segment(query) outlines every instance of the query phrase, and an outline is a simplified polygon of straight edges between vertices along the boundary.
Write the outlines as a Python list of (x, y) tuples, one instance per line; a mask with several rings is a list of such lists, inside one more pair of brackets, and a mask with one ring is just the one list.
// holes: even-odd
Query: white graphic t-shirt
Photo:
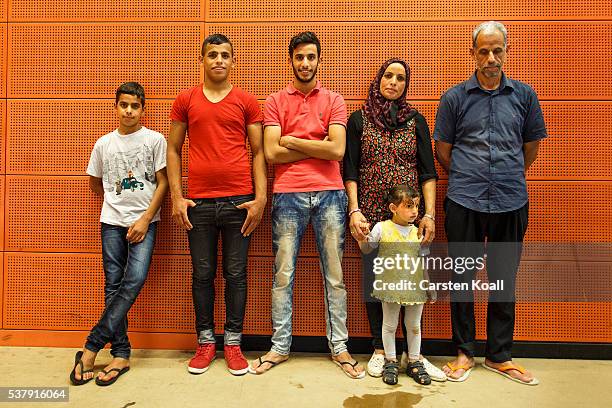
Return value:
[[(87, 169), (87, 174), (103, 179), (104, 199), (100, 217), (100, 222), (119, 226), (128, 227), (138, 220), (148, 208), (150, 204), (157, 185), (155, 173), (166, 167), (166, 141), (162, 134), (143, 127), (132, 134), (122, 135), (116, 130), (103, 136), (95, 143)], [(159, 210), (152, 221), (158, 221), (160, 217)]]

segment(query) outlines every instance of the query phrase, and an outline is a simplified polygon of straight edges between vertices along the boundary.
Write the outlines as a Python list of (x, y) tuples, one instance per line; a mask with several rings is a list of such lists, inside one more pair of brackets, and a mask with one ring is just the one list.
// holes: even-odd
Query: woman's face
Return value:
[(398, 63), (392, 63), (386, 69), (380, 82), (380, 92), (387, 100), (397, 100), (402, 94), (406, 86), (406, 72), (402, 64)]

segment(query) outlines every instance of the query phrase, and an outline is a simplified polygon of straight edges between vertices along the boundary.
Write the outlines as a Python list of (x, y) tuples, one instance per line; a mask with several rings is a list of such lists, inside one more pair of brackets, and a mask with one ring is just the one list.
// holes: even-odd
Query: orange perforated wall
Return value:
[[(116, 126), (113, 108), (114, 89), (123, 81), (134, 80), (144, 84), (148, 96), (144, 125), (168, 135), (170, 107), (177, 92), (202, 80), (197, 58), (203, 37), (214, 32), (226, 33), (233, 42), (237, 63), (232, 82), (256, 95), (260, 102), (292, 80), (286, 54), (290, 36), (308, 28), (319, 35), (323, 46), (320, 77), (326, 86), (344, 95), (350, 112), (358, 109), (381, 62), (394, 55), (407, 59), (413, 70), (408, 96), (433, 128), (438, 99), (445, 90), (470, 76), (473, 66), (468, 53), (471, 30), (480, 20), (501, 19), (509, 27), (510, 47), (506, 73), (529, 84), (538, 92), (550, 135), (541, 145), (539, 158), (529, 172), (530, 218), (526, 241), (560, 243), (554, 248), (529, 247), (525, 252), (518, 281), (518, 289), (528, 291), (531, 283), (569, 285), (575, 275), (586, 288), (594, 286), (593, 277), (612, 274), (612, 254), (594, 251), (577, 263), (569, 262), (562, 243), (612, 242), (612, 76), (608, 68), (612, 43), (612, 7), (608, 0), (550, 2), (543, 0), (432, 1), (403, 3), (387, 0), (313, 0), (305, 8), (287, 0), (157, 0), (143, 0), (136, 5), (116, 0), (0, 0), (0, 252), (0, 332), (0, 344), (79, 346), (102, 310), (103, 287), (98, 219), (101, 202), (89, 191), (85, 169), (95, 140)], [(166, 198), (150, 277), (130, 314), (130, 329), (135, 335), (135, 346), (175, 348), (195, 345), (190, 266), (186, 236), (172, 221)], [(526, 301), (517, 304), (516, 340), (612, 343), (612, 304), (604, 302), (551, 303)], [(245, 334), (271, 335), (270, 294), (272, 278), (270, 203), (249, 250), (249, 290)], [(312, 229), (307, 230), (300, 253), (295, 290), (294, 335), (325, 336), (322, 283)], [(349, 335), (366, 338), (370, 334), (361, 295), (360, 257), (356, 244), (348, 236), (343, 267), (349, 296)], [(447, 303), (425, 307), (424, 330), (425, 338), (450, 339), (450, 315)], [(442, 200), (447, 188), (447, 177), (439, 167), (437, 240), (444, 241)], [(218, 275), (215, 320), (219, 333), (224, 323), (223, 280)], [(485, 336), (485, 305), (476, 304), (478, 339)], [(188, 158), (186, 145), (183, 157), (185, 170)]]

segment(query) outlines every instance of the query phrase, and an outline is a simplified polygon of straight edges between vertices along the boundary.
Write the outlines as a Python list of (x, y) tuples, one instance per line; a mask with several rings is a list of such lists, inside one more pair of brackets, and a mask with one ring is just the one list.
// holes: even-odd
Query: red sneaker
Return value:
[(242, 353), (239, 345), (224, 345), (224, 355), (228, 369), (232, 375), (242, 375), (246, 374), (249, 370), (249, 365)]
[(201, 374), (208, 370), (211, 363), (215, 358), (216, 349), (214, 343), (207, 343), (203, 344), (200, 344), (197, 349), (194, 357), (190, 361), (188, 365), (188, 371), (193, 374)]

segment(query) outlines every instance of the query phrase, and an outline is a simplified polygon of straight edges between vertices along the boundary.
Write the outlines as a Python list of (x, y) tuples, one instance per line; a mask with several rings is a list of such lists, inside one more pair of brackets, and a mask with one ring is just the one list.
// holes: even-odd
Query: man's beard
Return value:
[(300, 82), (304, 83), (308, 83), (316, 76), (318, 68), (318, 65), (316, 66), (312, 72), (312, 75), (307, 79), (302, 79), (299, 75), (298, 70), (295, 69), (295, 67), (293, 67), (293, 72), (296, 79)]

